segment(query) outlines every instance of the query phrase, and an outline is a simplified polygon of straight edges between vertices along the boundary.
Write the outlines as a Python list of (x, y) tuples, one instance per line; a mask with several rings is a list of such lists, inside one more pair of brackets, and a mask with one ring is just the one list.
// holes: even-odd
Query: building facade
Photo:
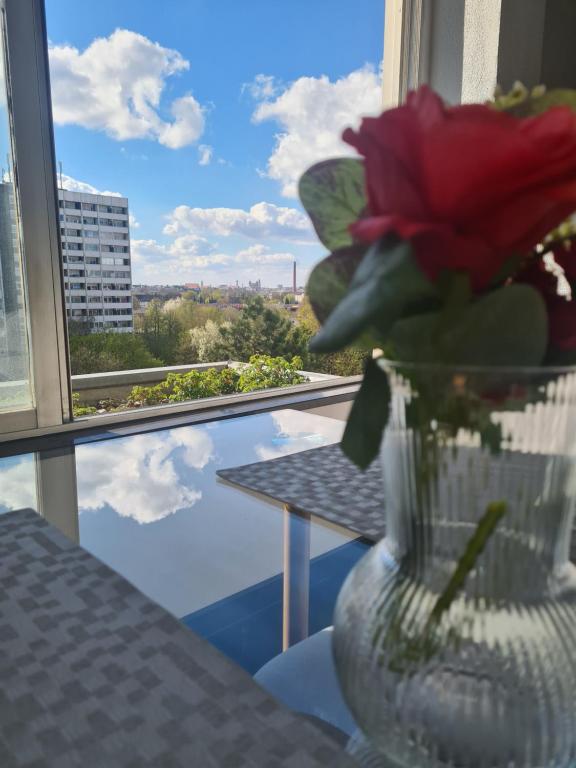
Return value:
[(58, 190), (66, 308), (69, 323), (80, 323), (91, 331), (133, 332), (132, 285), (128, 198)]

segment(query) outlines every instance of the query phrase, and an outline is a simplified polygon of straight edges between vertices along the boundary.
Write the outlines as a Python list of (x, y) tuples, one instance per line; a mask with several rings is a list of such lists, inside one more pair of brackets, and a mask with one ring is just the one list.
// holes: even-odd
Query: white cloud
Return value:
[(200, 166), (205, 166), (209, 165), (212, 159), (213, 155), (213, 149), (210, 145), (202, 144), (198, 147), (199, 160), (198, 161)]
[(204, 128), (204, 109), (192, 95), (186, 95), (174, 100), (166, 107), (172, 119), (164, 119), (161, 115), (161, 98), (168, 78), (189, 69), (189, 63), (178, 51), (161, 46), (142, 35), (126, 29), (118, 29), (106, 38), (98, 38), (82, 51), (70, 45), (53, 45), (49, 48), (54, 118), (59, 125), (78, 125), (88, 129), (102, 131), (115, 140), (140, 139), (152, 139), (172, 149), (177, 149), (199, 140)]
[(204, 238), (190, 234), (178, 237), (169, 243), (161, 243), (154, 239), (139, 239), (131, 241), (132, 261), (134, 268), (134, 283), (167, 284), (181, 284), (188, 282), (195, 281), (198, 270), (219, 270), (222, 266), (230, 263), (233, 259), (228, 255), (219, 253), (214, 245)]
[(203, 493), (181, 481), (175, 463), (177, 457), (188, 467), (201, 470), (213, 459), (214, 451), (212, 439), (204, 430), (192, 429), (175, 430), (165, 433), (145, 434), (116, 442), (114, 446), (114, 461), (110, 462), (110, 448), (102, 443), (80, 446), (76, 450), (76, 462), (80, 511), (100, 509), (109, 505), (120, 517), (129, 517), (141, 524), (153, 523), (180, 510), (192, 507), (201, 499)]
[(280, 131), (276, 138), (276, 145), (268, 161), (266, 174), (271, 178), (280, 182), (283, 195), (290, 197), (296, 196), (297, 182), (302, 173), (315, 162), (334, 156), (353, 155), (355, 151), (341, 140), (341, 132), (348, 126), (357, 127), (361, 116), (377, 114), (381, 111), (381, 78), (372, 67), (367, 66), (333, 82), (327, 76), (299, 78), (273, 100), (265, 96), (258, 97), (261, 102), (252, 117), (256, 123), (272, 120), (279, 124)]
[(34, 460), (28, 457), (23, 457), (14, 462), (10, 460), (0, 463), (0, 509), (13, 510), (24, 508), (37, 509), (35, 465)]
[(58, 174), (58, 185), (61, 183), (63, 188), (68, 191), (104, 195), (118, 197), (122, 197), (122, 193), (105, 190), (103, 191), (86, 182), (80, 181), (65, 174)]
[(261, 202), (254, 205), (248, 210), (228, 208), (193, 208), (183, 205), (176, 208), (168, 216), (169, 223), (164, 228), (164, 234), (174, 235), (184, 231), (199, 234), (211, 234), (221, 236), (239, 235), (254, 239), (281, 239), (302, 242), (314, 241), (311, 227), (308, 217), (297, 209), (277, 206), (271, 203)]
[(294, 254), (287, 252), (272, 252), (262, 244), (256, 244), (238, 252), (235, 257), (235, 261), (241, 263), (264, 264), (274, 264), (280, 262), (293, 262), (295, 258)]
[(132, 230), (137, 229), (141, 226), (139, 221), (137, 220), (135, 215), (131, 213), (129, 215), (129, 225)]
[(241, 89), (242, 93), (247, 92), (255, 99), (259, 101), (272, 98), (278, 93), (281, 87), (278, 81), (274, 76), (262, 74), (257, 74), (252, 82), (243, 84)]

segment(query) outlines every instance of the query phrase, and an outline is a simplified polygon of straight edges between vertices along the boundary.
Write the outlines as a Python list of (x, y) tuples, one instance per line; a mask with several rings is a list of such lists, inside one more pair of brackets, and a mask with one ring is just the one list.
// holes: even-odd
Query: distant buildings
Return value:
[(127, 198), (75, 192), (59, 189), (59, 212), (63, 259), (63, 267), (66, 308), (69, 321), (85, 323), (91, 331), (133, 332), (132, 284), (128, 202)]

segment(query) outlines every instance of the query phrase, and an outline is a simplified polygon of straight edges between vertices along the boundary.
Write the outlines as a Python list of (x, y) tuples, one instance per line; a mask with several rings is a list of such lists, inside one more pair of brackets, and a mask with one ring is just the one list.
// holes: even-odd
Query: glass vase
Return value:
[(574, 766), (576, 758), (576, 572), (568, 557), (574, 511), (576, 426), (576, 369), (467, 369), (399, 364), (381, 360), (391, 387), (390, 417), (381, 448), (387, 534), (350, 573), (337, 602), (334, 637), (335, 661), (344, 695), (361, 732), (354, 740), (366, 766), (495, 766)]

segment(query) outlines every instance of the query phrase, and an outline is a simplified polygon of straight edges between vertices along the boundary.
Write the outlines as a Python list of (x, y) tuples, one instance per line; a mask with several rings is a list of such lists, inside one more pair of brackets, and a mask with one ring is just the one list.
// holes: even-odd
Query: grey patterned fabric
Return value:
[(151, 765), (157, 768), (298, 768), (353, 765), (334, 741), (307, 721), (279, 705), (242, 670), (83, 549), (75, 545), (30, 510), (0, 516), (0, 767), (5, 768), (144, 768)]
[(225, 480), (290, 505), (299, 510), (330, 521), (375, 541), (384, 536), (384, 497), (382, 477), (379, 462), (375, 462), (363, 473), (343, 453), (339, 444), (321, 447), (275, 459), (217, 471), (218, 475)]

